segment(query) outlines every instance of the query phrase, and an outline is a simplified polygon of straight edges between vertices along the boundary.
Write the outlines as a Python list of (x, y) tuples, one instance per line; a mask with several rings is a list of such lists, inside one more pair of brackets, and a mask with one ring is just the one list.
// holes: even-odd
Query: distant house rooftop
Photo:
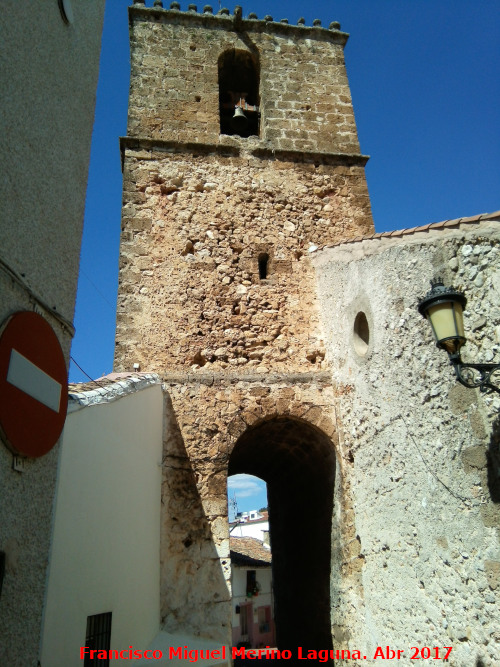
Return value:
[[(255, 524), (261, 522), (265, 522), (269, 521), (268, 511), (265, 510), (261, 512), (248, 512), (238, 513), (235, 518), (231, 523), (230, 521), (230, 526), (238, 525), (242, 523), (247, 524)], [(255, 519), (250, 517), (257, 515)]]
[(235, 565), (257, 567), (264, 567), (270, 565), (272, 561), (272, 557), (270, 548), (265, 546), (260, 540), (250, 537), (230, 537), (230, 555), (232, 564)]

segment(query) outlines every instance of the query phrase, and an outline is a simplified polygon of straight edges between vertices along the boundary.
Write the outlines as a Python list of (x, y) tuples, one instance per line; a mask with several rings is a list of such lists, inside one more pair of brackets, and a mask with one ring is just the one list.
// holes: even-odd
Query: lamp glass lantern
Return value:
[(431, 291), (419, 302), (418, 311), (430, 322), (436, 343), (439, 348), (446, 350), (458, 381), (467, 388), (478, 388), (483, 392), (500, 392), (496, 377), (500, 372), (500, 364), (482, 363), (466, 363), (461, 360), (460, 350), (466, 341), (463, 322), (463, 311), (467, 302), (464, 293), (451, 287), (445, 287), (443, 281), (439, 278), (431, 282)]
[(437, 346), (445, 350), (451, 355), (458, 355), (461, 348), (466, 341), (464, 333), (463, 310), (467, 302), (465, 295), (460, 291), (453, 288), (445, 287), (441, 279), (431, 282), (432, 289), (419, 303), (419, 311), (430, 323)]

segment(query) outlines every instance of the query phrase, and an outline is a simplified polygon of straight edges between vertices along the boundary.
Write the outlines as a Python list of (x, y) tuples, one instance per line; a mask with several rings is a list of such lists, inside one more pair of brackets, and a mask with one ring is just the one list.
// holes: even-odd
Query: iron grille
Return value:
[[(85, 646), (92, 650), (109, 652), (110, 647), (111, 629), (112, 612), (108, 612), (87, 617), (87, 624)], [(90, 653), (86, 653), (84, 663), (84, 667), (109, 667), (109, 658), (103, 659), (98, 659), (96, 653), (91, 660)]]

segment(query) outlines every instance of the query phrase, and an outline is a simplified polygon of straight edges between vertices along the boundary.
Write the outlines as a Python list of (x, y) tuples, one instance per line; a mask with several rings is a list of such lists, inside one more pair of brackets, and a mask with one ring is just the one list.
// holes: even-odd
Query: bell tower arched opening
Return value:
[(230, 49), (221, 54), (218, 61), (219, 95), (220, 127), (220, 134), (237, 135), (241, 137), (259, 136), (259, 67), (257, 58), (246, 50)]
[(335, 453), (333, 443), (322, 431), (306, 422), (288, 417), (275, 417), (248, 428), (239, 438), (230, 456), (228, 474), (248, 473), (259, 477), (267, 482), (271, 545), (277, 646), (280, 650), (289, 649), (297, 658), (297, 649), (301, 646), (305, 656), (308, 649), (332, 649), (330, 610), (331, 535), (335, 476)]

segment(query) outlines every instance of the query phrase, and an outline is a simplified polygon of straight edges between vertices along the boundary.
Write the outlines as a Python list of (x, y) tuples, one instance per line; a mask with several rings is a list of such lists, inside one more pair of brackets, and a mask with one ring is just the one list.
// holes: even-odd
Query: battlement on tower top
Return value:
[(276, 20), (269, 14), (260, 19), (254, 12), (243, 18), (242, 6), (236, 6), (232, 15), (229, 9), (223, 8), (215, 13), (211, 5), (204, 5), (202, 11), (198, 11), (198, 6), (194, 4), (188, 4), (186, 10), (182, 10), (180, 2), (171, 2), (169, 8), (163, 6), (163, 0), (155, 0), (153, 7), (145, 7), (145, 0), (137, 0), (129, 8), (129, 16), (131, 21), (136, 17), (148, 18), (156, 21), (175, 22), (181, 24), (211, 28), (242, 31), (256, 31), (286, 35), (295, 39), (299, 38), (321, 40), (327, 40), (344, 46), (348, 40), (349, 34), (341, 31), (340, 23), (336, 21), (329, 22), (328, 27), (322, 26), (321, 19), (314, 19), (312, 26), (306, 26), (304, 18), (299, 18), (296, 25), (290, 24), (287, 18)]

